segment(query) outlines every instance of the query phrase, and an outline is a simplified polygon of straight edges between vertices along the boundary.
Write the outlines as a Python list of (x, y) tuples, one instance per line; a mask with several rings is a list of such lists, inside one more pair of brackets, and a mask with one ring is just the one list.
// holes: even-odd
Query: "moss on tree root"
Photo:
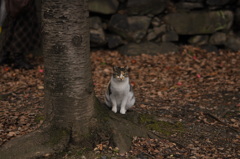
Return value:
[(184, 126), (182, 122), (178, 122), (172, 123), (173, 122), (162, 121), (156, 120), (154, 116), (146, 114), (143, 114), (139, 116), (139, 123), (145, 125), (147, 129), (158, 132), (160, 134), (163, 136), (168, 137), (173, 134), (176, 133), (184, 133), (185, 131), (185, 130)]
[(19, 137), (16, 138), (8, 142), (2, 146), (0, 150), (0, 154), (1, 158), (8, 159), (18, 159), (39, 158), (49, 156), (56, 153), (64, 151), (68, 144), (70, 139), (70, 136), (69, 131), (62, 129), (55, 129), (47, 127), (43, 128), (35, 131), (29, 134)]
[(94, 137), (97, 142), (96, 138), (99, 138), (99, 141), (103, 140), (101, 138), (112, 140), (111, 143), (112, 143), (119, 148), (119, 152), (122, 153), (126, 152), (130, 149), (132, 140), (132, 137), (136, 136), (147, 137), (151, 136), (152, 137), (156, 138), (158, 136), (156, 136), (149, 131), (143, 126), (139, 124), (139, 114), (133, 111), (128, 111), (126, 115), (123, 115), (118, 113), (114, 113), (103, 104), (98, 103), (95, 108), (96, 112), (96, 116), (95, 116), (98, 123), (96, 125), (98, 126), (95, 129), (93, 134), (97, 135), (99, 137)]

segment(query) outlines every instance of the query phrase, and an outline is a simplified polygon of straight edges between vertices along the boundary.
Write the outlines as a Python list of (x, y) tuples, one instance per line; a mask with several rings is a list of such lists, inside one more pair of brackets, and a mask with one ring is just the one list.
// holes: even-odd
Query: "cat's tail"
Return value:
[(128, 101), (126, 107), (127, 110), (131, 108), (135, 103), (135, 99), (136, 101), (134, 94), (133, 93), (129, 96)]
[(111, 104), (110, 96), (106, 93), (105, 96), (105, 103), (108, 107), (112, 107)]

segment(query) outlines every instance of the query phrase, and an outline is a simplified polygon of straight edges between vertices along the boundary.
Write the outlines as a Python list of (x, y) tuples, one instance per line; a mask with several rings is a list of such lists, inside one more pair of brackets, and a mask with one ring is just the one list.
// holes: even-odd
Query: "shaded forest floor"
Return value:
[[(131, 150), (125, 154), (118, 154), (118, 148), (110, 147), (108, 141), (104, 141), (98, 144), (93, 151), (103, 159), (109, 156), (117, 156), (116, 158), (150, 158), (240, 158), (240, 52), (219, 51), (218, 53), (210, 53), (195, 47), (187, 46), (183, 46), (181, 52), (173, 54), (160, 54), (156, 56), (143, 55), (128, 57), (113, 51), (94, 51), (91, 56), (94, 85), (96, 94), (100, 101), (103, 101), (103, 95), (111, 74), (111, 69), (113, 65), (122, 66), (128, 65), (130, 69), (130, 79), (133, 86), (137, 101), (132, 110), (142, 114), (139, 121), (149, 129), (159, 136), (159, 139), (153, 139), (134, 137)], [(17, 136), (23, 135), (32, 131), (39, 127), (43, 121), (43, 104), (44, 88), (43, 84), (44, 70), (41, 60), (36, 62), (36, 67), (32, 70), (19, 70), (4, 66), (0, 66), (0, 145)], [(76, 152), (69, 152), (63, 155), (63, 158), (80, 158), (84, 150)]]

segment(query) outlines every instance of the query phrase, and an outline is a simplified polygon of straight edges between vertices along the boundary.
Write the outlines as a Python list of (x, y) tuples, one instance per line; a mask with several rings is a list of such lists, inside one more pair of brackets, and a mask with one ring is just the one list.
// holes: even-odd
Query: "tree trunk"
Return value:
[(94, 111), (94, 97), (91, 73), (89, 34), (88, 13), (88, 8), (86, 0), (74, 0), (70, 1), (64, 0), (46, 0), (43, 4), (43, 13), (44, 35), (43, 48), (45, 65), (45, 97), (46, 119), (55, 127), (66, 129), (71, 131), (73, 141), (78, 142), (83, 134), (88, 134), (89, 127)]

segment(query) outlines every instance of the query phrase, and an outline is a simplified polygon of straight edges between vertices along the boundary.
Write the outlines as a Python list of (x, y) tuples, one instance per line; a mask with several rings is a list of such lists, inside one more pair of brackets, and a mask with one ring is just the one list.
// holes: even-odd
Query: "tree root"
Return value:
[(115, 145), (115, 146), (119, 148), (119, 152), (122, 153), (124, 153), (130, 150), (132, 142), (133, 137), (135, 136), (142, 137), (159, 138), (160, 137), (156, 135), (149, 131), (144, 127), (140, 125), (139, 124), (138, 122), (139, 114), (135, 112), (127, 112), (127, 114), (125, 115), (120, 114), (116, 114), (111, 111), (108, 111), (108, 115), (109, 117), (104, 127), (108, 126), (107, 127), (108, 131), (110, 131), (112, 141)]
[(210, 113), (204, 113), (204, 115), (208, 116), (215, 120), (221, 124), (227, 127), (237, 133), (239, 133), (239, 130), (234, 128), (225, 122), (221, 120), (221, 119), (214, 115)]
[(52, 128), (50, 129), (46, 127), (35, 131), (29, 134), (19, 137), (16, 138), (8, 142), (2, 146), (0, 150), (0, 154), (1, 158), (6, 159), (24, 159), (39, 158), (44, 156), (46, 157), (59, 152), (63, 151), (68, 145), (70, 137), (68, 131), (63, 130), (59, 130), (59, 129), (55, 130)]

